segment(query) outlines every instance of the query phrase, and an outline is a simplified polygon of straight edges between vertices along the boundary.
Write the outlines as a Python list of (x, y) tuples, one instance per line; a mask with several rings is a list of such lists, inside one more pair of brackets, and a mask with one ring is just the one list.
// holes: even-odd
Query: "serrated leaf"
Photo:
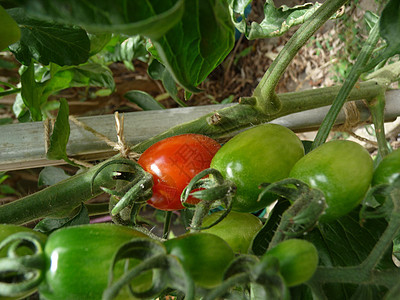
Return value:
[(0, 51), (4, 49), (10, 45), (16, 42), (20, 39), (21, 35), (21, 33), (20, 29), (15, 21), (0, 4)]
[(14, 44), (9, 47), (19, 61), (25, 65), (29, 65), (32, 58), (45, 65), (53, 62), (59, 65), (76, 65), (87, 61), (89, 57), (90, 46), (90, 42), (85, 30), (75, 26), (57, 24), (53, 22), (41, 21), (28, 17), (23, 9), (19, 8), (9, 10), (10, 15), (14, 18), (21, 28), (21, 37), (20, 41)]
[(69, 138), (70, 133), (69, 116), (69, 110), (67, 101), (64, 99), (60, 99), (60, 106), (59, 110), (54, 127), (53, 132), (50, 138), (50, 145), (46, 155), (48, 159), (56, 160), (61, 159), (68, 160), (67, 156), (66, 149)]
[(283, 35), (285, 33), (292, 27), (303, 23), (322, 5), (319, 3), (307, 3), (291, 7), (284, 5), (278, 8), (276, 8), (272, 0), (267, 0), (264, 6), (264, 18), (260, 23), (254, 22), (247, 22), (245, 14), (245, 10), (247, 6), (251, 1), (247, 0), (228, 0), (229, 3), (232, 20), (236, 27), (240, 32), (245, 34), (246, 38), (250, 40), (261, 38), (266, 38)]
[(125, 97), (130, 101), (138, 105), (138, 106), (144, 110), (160, 110), (166, 108), (161, 104), (150, 95), (147, 93), (143, 91), (135, 90), (133, 90), (128, 92), (123, 96)]
[(63, 169), (57, 167), (49, 166), (50, 167), (45, 167), (39, 174), (38, 182), (38, 186), (50, 186), (55, 184), (70, 177)]
[(95, 33), (116, 33), (128, 35), (134, 35), (139, 34), (153, 38), (158, 38), (164, 34), (179, 21), (182, 15), (184, 7), (184, 0), (175, 0), (171, 1), (157, 0), (126, 1), (124, 0), (99, 0), (94, 3), (78, 0), (71, 0), (67, 2), (62, 0), (39, 0), (35, 1), (25, 0), (24, 3), (28, 11), (34, 16), (39, 18), (56, 20), (61, 23), (70, 24), (75, 24), (84, 27), (87, 31)]
[(151, 39), (163, 64), (168, 70), (176, 82), (189, 91), (196, 92), (200, 91), (197, 87), (222, 61), (232, 49), (234, 44), (234, 28), (231, 22), (229, 12), (224, 0), (187, 0), (185, 6), (185, 11), (180, 22), (169, 31), (162, 37), (158, 39)]

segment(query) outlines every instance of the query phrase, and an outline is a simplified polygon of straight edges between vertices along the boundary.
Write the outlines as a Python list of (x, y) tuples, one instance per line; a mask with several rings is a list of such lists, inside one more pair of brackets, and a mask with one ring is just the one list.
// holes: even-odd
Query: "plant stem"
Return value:
[(366, 259), (358, 266), (344, 267), (319, 267), (313, 277), (311, 282), (325, 283), (329, 282), (342, 283), (367, 284), (382, 285), (390, 288), (399, 283), (400, 277), (400, 273), (398, 269), (393, 266), (393, 269), (387, 270), (377, 270), (376, 268), (379, 262), (386, 251), (392, 244), (393, 239), (397, 236), (400, 229), (400, 189), (396, 188), (392, 191), (391, 196), (394, 206), (387, 227)]
[(351, 69), (349, 74), (344, 83), (333, 103), (329, 111), (323, 121), (318, 131), (312, 147), (314, 149), (323, 144), (326, 140), (334, 124), (339, 113), (347, 99), (347, 97), (362, 73), (363, 73), (364, 67), (370, 58), (373, 51), (379, 39), (379, 22), (377, 22), (371, 31), (369, 36), (357, 58), (356, 62)]
[(126, 165), (114, 164), (106, 167), (96, 178), (93, 184), (93, 193), (92, 190), (92, 179), (97, 170), (103, 166), (103, 163), (97, 165), (89, 170), (76, 175), (40, 191), (4, 205), (0, 205), (0, 223), (23, 224), (44, 217), (64, 217), (82, 203), (102, 193), (101, 187), (105, 187), (110, 188), (114, 187), (116, 182), (113, 178), (114, 172), (123, 170), (128, 167)]
[[(332, 103), (340, 89), (340, 86), (324, 88), (295, 92), (280, 94), (279, 97), (282, 103), (281, 110), (273, 114), (265, 114), (256, 108), (252, 102), (252, 98), (248, 98), (238, 104), (213, 112), (187, 123), (180, 124), (160, 134), (138, 144), (131, 149), (134, 151), (140, 153), (158, 141), (171, 136), (187, 133), (197, 133), (206, 135), (212, 138), (218, 138), (231, 135), (237, 131), (253, 125), (269, 122), (277, 118), (298, 112), (329, 105)], [(359, 87), (352, 89), (347, 101), (355, 100), (359, 100), (371, 97), (375, 97), (380, 94), (383, 88), (374, 80), (370, 80), (365, 82), (360, 83)], [(209, 121), (216, 118), (216, 122)]]
[(376, 136), (378, 144), (378, 149), (379, 153), (382, 158), (386, 156), (389, 152), (388, 144), (385, 136), (384, 119), (385, 97), (385, 93), (381, 93), (383, 94), (379, 95), (371, 101), (368, 102), (369, 109), (371, 113), (375, 129)]
[(348, 1), (346, 0), (331, 0), (326, 2), (319, 8), (317, 10), (312, 17), (303, 24), (295, 33), (287, 43), (264, 75), (254, 92), (253, 95), (257, 100), (257, 105), (260, 110), (267, 114), (271, 112), (279, 111), (280, 107), (279, 98), (276, 98), (275, 89), (282, 75), (299, 50), (320, 27), (343, 5)]
[(172, 216), (172, 211), (166, 211), (165, 216), (163, 232), (163, 238), (166, 239), (167, 239), (170, 231), (170, 228)]

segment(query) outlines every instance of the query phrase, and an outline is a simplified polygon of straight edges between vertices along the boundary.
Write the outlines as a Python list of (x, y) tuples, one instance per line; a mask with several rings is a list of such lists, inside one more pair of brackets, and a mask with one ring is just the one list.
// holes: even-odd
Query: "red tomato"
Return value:
[[(144, 170), (152, 174), (154, 182), (153, 189), (153, 195), (148, 201), (149, 204), (158, 209), (165, 210), (177, 210), (185, 208), (181, 205), (180, 196), (184, 188), (187, 186), (191, 179), (201, 171), (210, 167), (210, 163), (215, 153), (219, 150), (220, 146), (216, 141), (206, 136), (195, 134), (184, 134), (167, 138), (156, 143), (143, 152), (138, 161)], [(197, 198), (189, 197), (187, 203), (195, 204), (199, 202)]]

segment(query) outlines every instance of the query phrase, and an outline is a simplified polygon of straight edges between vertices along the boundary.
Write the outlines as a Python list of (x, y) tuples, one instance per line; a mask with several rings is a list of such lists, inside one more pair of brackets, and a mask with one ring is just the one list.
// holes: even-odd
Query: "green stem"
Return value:
[(219, 299), (232, 288), (240, 285), (247, 284), (250, 282), (250, 275), (247, 273), (240, 273), (238, 274), (230, 277), (224, 281), (216, 288), (210, 291), (210, 293), (205, 296), (203, 300), (210, 300)]
[(312, 280), (310, 281), (312, 284), (337, 283), (355, 284), (359, 285), (364, 284), (381, 285), (390, 288), (397, 284), (400, 279), (400, 273), (396, 270), (384, 271), (378, 270), (374, 270), (367, 272), (365, 268), (358, 266), (354, 267), (319, 267), (313, 276)]
[[(269, 122), (280, 117), (294, 113), (309, 110), (315, 108), (331, 105), (340, 89), (340, 86), (322, 88), (281, 94), (279, 96), (282, 103), (281, 111), (271, 114), (264, 114), (253, 105), (252, 98), (246, 102), (242, 101), (242, 103), (231, 106), (203, 116), (190, 122), (177, 125), (162, 133), (136, 145), (131, 149), (139, 154), (158, 141), (171, 136), (187, 133), (199, 133), (216, 139), (225, 136), (230, 136), (235, 132), (253, 125)], [(355, 100), (359, 100), (371, 97), (375, 97), (382, 92), (382, 87), (374, 79), (360, 83), (359, 87), (352, 89), (348, 99), (350, 101)], [(217, 115), (218, 122), (209, 122)]]
[(45, 217), (63, 217), (86, 201), (102, 193), (101, 186), (110, 188), (114, 187), (116, 182), (113, 178), (114, 172), (119, 171), (125, 166), (117, 164), (108, 166), (98, 175), (93, 183), (93, 192), (92, 189), (92, 178), (97, 171), (104, 164), (100, 164), (86, 171), (76, 175), (40, 191), (4, 205), (0, 205), (0, 223), (23, 224)]
[(0, 97), (1, 97), (13, 94), (19, 93), (22, 90), (19, 88), (13, 88), (15, 89), (11, 89), (0, 92)]
[(394, 207), (387, 227), (374, 247), (366, 259), (359, 266), (345, 267), (319, 267), (310, 282), (328, 283), (327, 282), (361, 284), (367, 284), (382, 285), (390, 288), (399, 283), (400, 277), (400, 273), (398, 269), (394, 268), (390, 270), (377, 270), (376, 268), (383, 255), (392, 244), (393, 239), (397, 236), (400, 228), (400, 193), (399, 189), (393, 189), (391, 196), (393, 201)]
[(170, 230), (171, 223), (172, 217), (172, 211), (166, 211), (165, 216), (163, 232), (163, 238), (166, 239), (168, 238)]
[(385, 96), (386, 94), (382, 93), (372, 100), (368, 102), (369, 109), (371, 113), (375, 129), (376, 136), (378, 144), (378, 150), (382, 158), (388, 154), (389, 150), (388, 145), (385, 134), (384, 121)]
[(279, 99), (275, 96), (275, 89), (282, 75), (299, 50), (320, 27), (343, 5), (348, 1), (346, 0), (331, 0), (325, 2), (314, 14), (311, 18), (304, 23), (295, 33), (287, 43), (264, 75), (254, 92), (253, 96), (257, 98), (257, 106), (265, 113), (274, 112), (280, 109)]
[(323, 144), (326, 140), (336, 120), (338, 115), (344, 104), (347, 100), (347, 97), (362, 73), (363, 73), (364, 67), (370, 58), (373, 51), (380, 37), (379, 32), (379, 23), (378, 21), (371, 31), (369, 36), (357, 58), (357, 61), (351, 69), (349, 74), (344, 83), (330, 109), (323, 121), (317, 134), (313, 144), (312, 149), (314, 149)]

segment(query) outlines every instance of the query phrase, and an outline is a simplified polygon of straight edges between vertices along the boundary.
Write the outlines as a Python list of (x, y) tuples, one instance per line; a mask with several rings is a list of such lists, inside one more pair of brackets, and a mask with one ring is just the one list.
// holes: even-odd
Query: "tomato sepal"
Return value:
[(267, 183), (260, 184), (262, 190), (259, 196), (259, 200), (267, 193), (273, 193), (290, 201), (293, 204), (287, 209), (283, 215), (277, 231), (276, 231), (278, 235), (283, 234), (288, 237), (295, 237), (300, 236), (306, 232), (311, 230), (317, 223), (320, 217), (324, 212), (327, 206), (323, 192), (318, 189), (309, 187), (307, 184), (300, 180), (292, 178), (288, 178), (271, 184)]

